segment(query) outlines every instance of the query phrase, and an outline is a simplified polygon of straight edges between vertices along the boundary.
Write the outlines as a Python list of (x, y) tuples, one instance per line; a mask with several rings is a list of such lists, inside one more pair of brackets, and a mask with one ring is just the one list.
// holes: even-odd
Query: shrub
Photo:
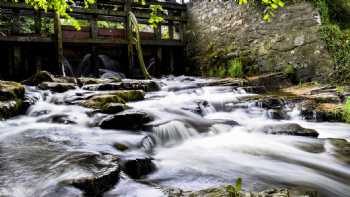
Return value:
[(241, 60), (236, 58), (236, 59), (229, 60), (228, 63), (228, 68), (227, 70), (228, 76), (236, 78), (234, 77), (243, 77), (243, 67), (241, 61)]
[(344, 106), (343, 112), (344, 111), (343, 117), (345, 121), (345, 122), (350, 123), (350, 97), (348, 97), (347, 100), (346, 104)]

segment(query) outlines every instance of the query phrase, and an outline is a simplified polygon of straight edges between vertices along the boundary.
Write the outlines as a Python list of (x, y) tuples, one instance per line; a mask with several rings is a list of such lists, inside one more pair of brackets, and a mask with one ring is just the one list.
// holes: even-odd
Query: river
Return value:
[[(93, 113), (91, 109), (64, 103), (78, 95), (83, 94), (88, 91), (80, 88), (62, 93), (55, 93), (39, 90), (34, 87), (27, 87), (27, 94), (39, 99), (25, 114), (5, 121), (0, 121), (0, 196), (28, 197), (33, 196), (80, 196), (80, 191), (73, 188), (62, 190), (59, 183), (67, 179), (80, 176), (87, 172), (79, 167), (75, 160), (84, 154), (109, 153), (122, 158), (151, 156), (158, 169), (146, 177), (145, 181), (165, 187), (170, 187), (193, 191), (233, 183), (240, 176), (243, 180), (243, 187), (247, 190), (260, 190), (273, 187), (294, 187), (299, 186), (319, 190), (322, 196), (343, 197), (350, 196), (350, 164), (338, 157), (329, 138), (340, 138), (350, 141), (350, 125), (341, 123), (326, 123), (308, 122), (302, 119), (297, 108), (292, 105), (283, 106), (289, 118), (285, 120), (274, 120), (270, 118), (268, 112), (251, 101), (244, 99), (254, 95), (241, 88), (226, 86), (202, 86), (206, 79), (182, 77), (168, 77), (156, 80), (162, 87), (161, 91), (146, 93), (146, 100), (128, 103), (133, 108), (147, 112), (154, 117), (150, 131), (103, 130), (94, 124), (106, 115)], [(118, 185), (103, 195), (108, 197), (117, 196), (164, 196), (160, 189), (129, 178), (123, 173)], [(295, 122), (305, 128), (315, 129), (319, 134), (318, 138), (287, 135), (270, 135), (257, 131), (261, 126)], [(116, 143), (127, 144), (130, 148), (126, 151), (119, 151), (112, 146)], [(58, 116), (65, 124), (55, 122)]]

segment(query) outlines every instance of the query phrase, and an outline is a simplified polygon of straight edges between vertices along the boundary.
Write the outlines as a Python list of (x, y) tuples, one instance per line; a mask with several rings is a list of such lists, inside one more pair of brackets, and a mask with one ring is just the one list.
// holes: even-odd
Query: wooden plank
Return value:
[(32, 36), (10, 36), (4, 37), (0, 36), (0, 41), (3, 42), (31, 42), (44, 43), (53, 42), (52, 38), (48, 37)]

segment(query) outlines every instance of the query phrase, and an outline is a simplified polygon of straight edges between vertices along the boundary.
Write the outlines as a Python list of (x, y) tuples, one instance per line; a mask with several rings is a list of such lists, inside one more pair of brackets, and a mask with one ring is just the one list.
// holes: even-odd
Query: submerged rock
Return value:
[(283, 124), (278, 124), (263, 126), (263, 127), (258, 129), (258, 131), (263, 132), (267, 134), (280, 135), (291, 135), (296, 136), (315, 137), (315, 139), (319, 135), (317, 131), (313, 129), (309, 129), (301, 127), (299, 124), (293, 123), (287, 123)]
[(155, 171), (156, 169), (156, 167), (151, 158), (136, 158), (138, 159), (133, 159), (121, 161), (121, 168), (123, 172), (124, 172), (132, 178), (134, 179), (138, 179)]
[(99, 124), (102, 129), (111, 129), (132, 130), (138, 130), (142, 129), (145, 124), (148, 123), (153, 120), (152, 117), (145, 112), (141, 111), (129, 110), (104, 118)]
[(38, 85), (39, 88), (43, 90), (49, 90), (54, 92), (61, 93), (65, 92), (69, 90), (76, 89), (75, 84), (71, 83), (66, 83), (50, 82), (43, 82)]
[(346, 162), (344, 163), (350, 164), (350, 142), (349, 142), (344, 139), (339, 139), (331, 138), (326, 140), (328, 142), (332, 145), (333, 153), (334, 156), (341, 161)]
[(38, 85), (43, 82), (54, 82), (54, 76), (48, 72), (46, 71), (40, 71), (36, 73), (36, 74), (29, 78), (21, 82), (26, 85), (30, 85), (34, 86)]

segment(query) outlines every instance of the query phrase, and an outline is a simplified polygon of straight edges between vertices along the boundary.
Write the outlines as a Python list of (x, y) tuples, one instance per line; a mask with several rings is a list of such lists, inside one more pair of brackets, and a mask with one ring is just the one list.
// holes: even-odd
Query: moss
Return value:
[(24, 87), (20, 84), (15, 82), (7, 81), (0, 81), (0, 101), (4, 101), (9, 100), (23, 98), (24, 96), (25, 91)]
[(115, 146), (113, 147), (120, 151), (125, 151), (129, 149), (129, 147), (127, 145), (119, 143), (116, 143), (112, 146)]
[(38, 85), (43, 82), (54, 82), (54, 77), (49, 72), (45, 71), (41, 71), (39, 72), (38, 72), (34, 75), (28, 79), (22, 82), (23, 84), (30, 85)]
[(103, 95), (98, 95), (94, 96), (88, 100), (81, 103), (84, 106), (90, 108), (101, 109), (102, 111), (106, 110), (106, 109), (110, 103), (119, 103), (124, 104), (127, 102), (142, 100), (144, 99), (144, 92), (140, 90), (127, 90), (123, 91), (118, 91), (107, 93)]

